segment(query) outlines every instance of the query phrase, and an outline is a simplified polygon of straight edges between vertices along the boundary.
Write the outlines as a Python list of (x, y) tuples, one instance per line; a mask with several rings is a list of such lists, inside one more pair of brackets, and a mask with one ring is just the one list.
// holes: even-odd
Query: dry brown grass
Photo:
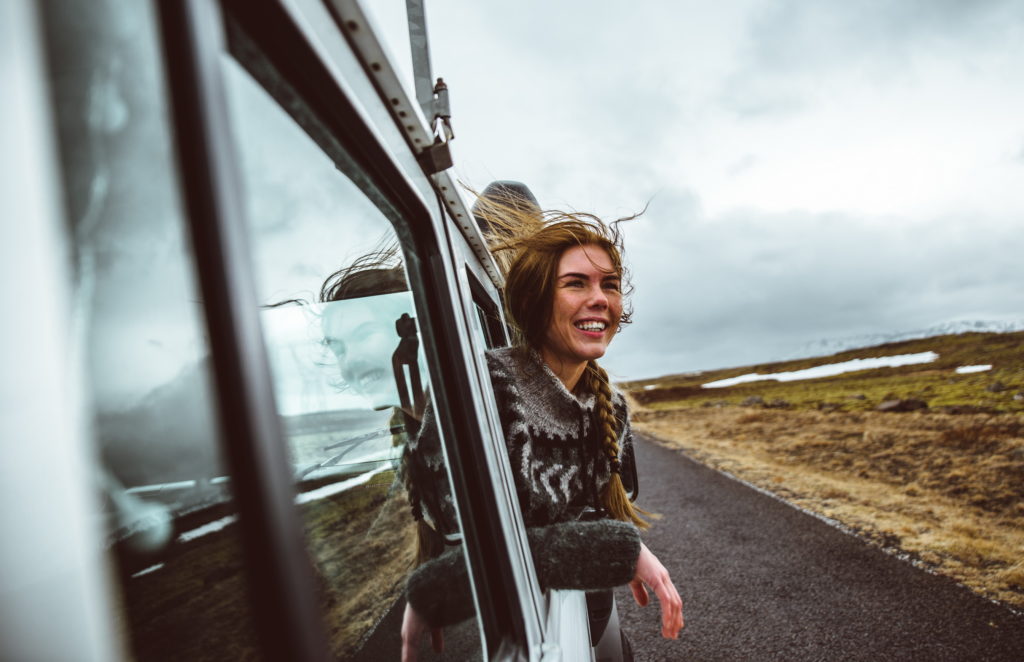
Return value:
[[(319, 583), (320, 603), (334, 658), (348, 659), (399, 596), (414, 559), (415, 527), (403, 489), (391, 490), (393, 474), (384, 472), (367, 484), (299, 507), (306, 530), (306, 544)], [(163, 560), (165, 568), (137, 578), (123, 577), (126, 623), (117, 624), (129, 635), (135, 657), (148, 660), (249, 660), (258, 658), (257, 640), (250, 618), (251, 599), (246, 590), (246, 579), (237, 524), (174, 548)]]
[(726, 470), (797, 505), (839, 521), (875, 544), (904, 552), (933, 571), (950, 576), (979, 593), (1019, 608), (1024, 604), (1024, 417), (1014, 414), (956, 416), (921, 412), (899, 414), (766, 409), (729, 406), (723, 407), (635, 410), (635, 427), (711, 466)]
[(386, 480), (379, 480), (310, 505), (304, 512), (307, 536), (322, 588), (322, 602), (332, 651), (336, 659), (348, 659), (402, 592), (407, 574), (413, 567), (415, 556), (415, 528), (404, 489), (393, 490), (388, 474)]

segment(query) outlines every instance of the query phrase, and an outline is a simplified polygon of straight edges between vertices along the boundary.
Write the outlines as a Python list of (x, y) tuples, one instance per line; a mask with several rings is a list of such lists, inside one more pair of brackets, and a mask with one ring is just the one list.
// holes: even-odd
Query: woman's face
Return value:
[(545, 356), (571, 366), (602, 357), (617, 330), (622, 311), (622, 299), (619, 276), (614, 270), (611, 259), (604, 249), (593, 245), (571, 247), (562, 254), (557, 271), (551, 318), (543, 346)]
[(398, 396), (391, 363), (391, 358), (400, 340), (395, 327), (396, 320), (405, 312), (413, 314), (408, 292), (332, 302), (325, 305), (322, 320), (324, 339), (337, 361), (341, 378), (353, 391), (368, 398), (374, 407), (398, 405)]

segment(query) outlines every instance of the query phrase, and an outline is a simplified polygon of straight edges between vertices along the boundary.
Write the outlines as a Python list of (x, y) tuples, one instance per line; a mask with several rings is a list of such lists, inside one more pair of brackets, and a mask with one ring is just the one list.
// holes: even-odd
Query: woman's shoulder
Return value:
[(486, 354), (489, 370), (492, 381), (503, 383), (519, 383), (533, 379), (537, 379), (543, 371), (542, 366), (532, 350), (525, 348), (512, 346), (488, 350)]
[(506, 370), (512, 367), (518, 360), (516, 355), (520, 353), (521, 349), (511, 346), (486, 350), (486, 356), (489, 367), (492, 372), (496, 370)]
[(586, 398), (582, 401), (567, 390), (546, 364), (537, 352), (527, 347), (517, 347), (513, 346), (489, 351), (487, 357), (491, 380), (500, 404), (504, 401), (517, 403), (525, 412), (528, 408), (533, 416), (548, 420), (559, 418), (570, 419), (578, 415), (581, 406), (585, 408), (592, 406), (593, 397)]

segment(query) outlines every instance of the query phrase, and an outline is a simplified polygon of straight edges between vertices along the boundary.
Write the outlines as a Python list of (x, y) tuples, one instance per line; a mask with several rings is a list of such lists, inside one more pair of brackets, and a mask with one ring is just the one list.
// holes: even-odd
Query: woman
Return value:
[[(597, 364), (620, 326), (630, 320), (623, 301), (623, 269), (618, 233), (590, 215), (539, 212), (506, 186), (502, 192), (486, 191), (476, 207), (496, 253), (515, 252), (507, 267), (505, 298), (507, 314), (515, 334), (515, 346), (489, 352), (488, 361), (509, 456), (539, 580), (543, 588), (606, 589), (628, 582), (639, 605), (649, 601), (645, 585), (653, 589), (662, 604), (662, 636), (674, 639), (683, 625), (681, 600), (663, 565), (640, 541), (637, 529), (648, 526), (626, 495), (622, 480), (625, 448), (632, 443), (624, 397), (612, 390), (606, 372)], [(472, 615), (467, 584), (452, 579), (464, 571), (460, 550), (450, 550), (419, 567), (409, 579), (403, 629), (403, 659), (413, 659), (422, 635), (430, 628), (435, 650), (441, 650), (440, 626)], [(455, 526), (444, 497), (428, 499), (439, 506), (426, 506), (424, 485), (442, 485), (442, 476), (430, 476), (428, 459), (441, 453), (434, 426), (428, 414), (420, 437), (409, 445), (407, 468), (414, 509), (442, 535)], [(583, 522), (578, 519), (588, 509), (597, 509), (605, 518)]]

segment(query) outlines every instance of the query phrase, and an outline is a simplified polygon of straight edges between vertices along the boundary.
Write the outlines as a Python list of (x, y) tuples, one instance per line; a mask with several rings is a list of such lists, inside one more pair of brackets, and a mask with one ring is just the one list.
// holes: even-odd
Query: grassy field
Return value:
[[(981, 594), (1021, 609), (1024, 605), (1024, 333), (1000, 334), (974, 333), (909, 341), (843, 352), (835, 356), (666, 377), (623, 384), (634, 402), (636, 428), (707, 463), (769, 490), (795, 504), (834, 519), (876, 545), (905, 554), (921, 566), (952, 577)], [(704, 383), (755, 372), (762, 374), (796, 370), (854, 359), (916, 353), (934, 351), (940, 356), (930, 363), (847, 373), (830, 377), (787, 382), (761, 381), (714, 389), (701, 388)], [(918, 400), (915, 412), (883, 412), (876, 409), (885, 401)], [(956, 367), (991, 363), (991, 371), (957, 375)]]
[[(363, 485), (301, 506), (308, 552), (313, 566), (325, 625), (334, 659), (348, 660), (400, 595), (415, 556), (415, 527), (403, 489), (393, 490), (394, 472), (384, 472)], [(250, 617), (251, 600), (247, 592), (239, 529), (236, 524), (187, 543), (174, 545), (162, 559), (161, 569), (135, 578), (122, 576), (127, 622), (117, 624), (129, 632), (134, 656), (148, 660), (258, 660), (256, 635)]]

